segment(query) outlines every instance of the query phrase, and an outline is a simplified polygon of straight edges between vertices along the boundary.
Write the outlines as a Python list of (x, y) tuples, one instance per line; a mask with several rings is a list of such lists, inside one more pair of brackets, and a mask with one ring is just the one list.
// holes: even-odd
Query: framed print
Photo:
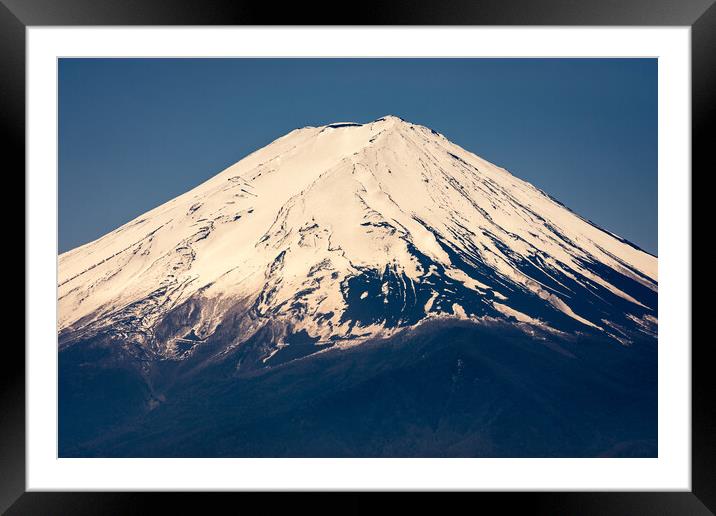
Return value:
[(182, 2), (127, 11), (119, 3), (5, 3), (2, 30), (7, 139), (26, 171), (26, 344), (4, 367), (3, 506), (9, 513), (125, 511), (147, 492), (196, 491), (199, 498), (216, 491), (467, 491), (513, 509), (549, 514), (577, 512), (707, 514), (715, 507), (713, 417), (708, 345), (691, 338), (691, 169), (710, 165), (715, 8), (707, 2), (648, 8), (635, 1), (612, 8), (552, 2), (446, 6), (408, 5), (377, 9), (370, 18), (320, 26), (308, 14), (287, 20), (233, 4), (202, 11)]

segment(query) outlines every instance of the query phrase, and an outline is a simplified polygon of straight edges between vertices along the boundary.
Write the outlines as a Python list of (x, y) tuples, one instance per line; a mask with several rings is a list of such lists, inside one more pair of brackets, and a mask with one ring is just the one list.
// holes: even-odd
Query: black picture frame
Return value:
[[(334, 3), (311, 2), (280, 5), (256, 2), (223, 0), (207, 2), (184, 0), (0, 0), (0, 118), (6, 159), (11, 156), (14, 167), (5, 169), (6, 177), (25, 168), (25, 29), (29, 26), (54, 25), (390, 25), (690, 25), (692, 37), (692, 168), (705, 173), (716, 169), (712, 142), (716, 107), (716, 6), (713, 0), (509, 0), (433, 2), (399, 0), (390, 2), (362, 2), (353, 11)], [(532, 514), (710, 514), (716, 512), (716, 407), (712, 393), (716, 391), (710, 341), (703, 339), (692, 342), (692, 492), (472, 493), (469, 505), (499, 506), (501, 511), (522, 510)], [(18, 342), (6, 342), (0, 365), (0, 510), (12, 514), (122, 514), (147, 512), (155, 506), (184, 513), (203, 511), (218, 498), (240, 496), (265, 505), (271, 495), (271, 504), (286, 503), (286, 495), (267, 494), (75, 493), (51, 493), (25, 492), (25, 352)], [(352, 493), (340, 502), (341, 511), (364, 512), (384, 503), (377, 495)], [(290, 497), (291, 506), (302, 500), (316, 510), (315, 501), (303, 495)], [(424, 509), (431, 508), (423, 495), (410, 498)]]

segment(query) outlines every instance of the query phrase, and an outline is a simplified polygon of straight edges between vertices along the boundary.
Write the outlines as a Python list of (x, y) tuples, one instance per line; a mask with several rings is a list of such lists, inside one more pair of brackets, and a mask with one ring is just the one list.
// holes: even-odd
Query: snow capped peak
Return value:
[(166, 357), (180, 358), (219, 332), (237, 347), (262, 330), (272, 332), (275, 347), (266, 351), (265, 361), (301, 331), (319, 345), (351, 345), (410, 329), (434, 318), (509, 322), (517, 326), (557, 334), (602, 332), (626, 344), (633, 332), (655, 332), (656, 319), (657, 259), (579, 217), (533, 186), (456, 145), (429, 128), (389, 115), (368, 123), (340, 122), (295, 130), (251, 154), (190, 191), (154, 209), (97, 240), (59, 256), (59, 327), (66, 342), (109, 329)]
[(373, 122), (379, 122), (400, 123), (398, 122), (409, 123), (402, 118), (395, 115), (388, 114), (377, 119)]

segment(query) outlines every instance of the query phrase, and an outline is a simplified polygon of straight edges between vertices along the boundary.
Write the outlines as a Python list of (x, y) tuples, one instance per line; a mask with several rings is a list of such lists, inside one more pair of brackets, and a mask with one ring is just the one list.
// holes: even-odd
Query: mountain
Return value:
[[(655, 362), (657, 326), (657, 258), (583, 218), (537, 188), (456, 145), (437, 132), (390, 115), (366, 124), (345, 122), (293, 130), (190, 191), (150, 211), (97, 240), (59, 256), (60, 444), (67, 454), (334, 455), (560, 454), (641, 453), (652, 454), (655, 444)], [(437, 429), (413, 422), (398, 436), (379, 447), (369, 435), (365, 444), (349, 446), (342, 431), (330, 436), (334, 445), (298, 443), (283, 450), (264, 442), (267, 426), (280, 429), (290, 417), (328, 429), (339, 412), (352, 421), (360, 410), (383, 410), (395, 419), (395, 404), (413, 414), (438, 409), (429, 402), (418, 400), (414, 378), (397, 383), (409, 392), (356, 398), (355, 389), (375, 389), (385, 378), (411, 370), (426, 379), (442, 368), (446, 374), (432, 380), (436, 392), (454, 393), (455, 377), (473, 376), (460, 409), (469, 428), (447, 432), (463, 444), (436, 439)], [(565, 400), (545, 402), (553, 392), (539, 393), (549, 368), (561, 390), (579, 392), (575, 384), (596, 386), (582, 393), (586, 401), (619, 416), (629, 438), (584, 425), (585, 437), (566, 448), (564, 436), (546, 447), (524, 445), (524, 439), (496, 439), (483, 424), (526, 404), (552, 414), (543, 431), (551, 434)], [(196, 426), (187, 417), (203, 413), (202, 432), (233, 444), (209, 446), (196, 438)], [(485, 373), (501, 386), (487, 400), (475, 388)], [(178, 419), (188, 424), (168, 449), (165, 424)], [(232, 440), (239, 428), (254, 437), (240, 445)], [(162, 441), (147, 441), (144, 432), (158, 432), (163, 427)], [(335, 385), (333, 406), (318, 408)], [(223, 419), (229, 413), (243, 422), (237, 427)], [(494, 406), (497, 398), (511, 400), (510, 408)], [(234, 399), (237, 387), (254, 397)], [(532, 371), (528, 357), (545, 368)], [(615, 408), (615, 392), (625, 401)], [(206, 401), (197, 408), (197, 395)]]

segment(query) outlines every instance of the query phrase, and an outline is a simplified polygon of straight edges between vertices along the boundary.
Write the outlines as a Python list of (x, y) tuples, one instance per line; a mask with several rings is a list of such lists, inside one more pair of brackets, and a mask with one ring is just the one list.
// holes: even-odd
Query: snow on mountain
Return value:
[(429, 320), (444, 318), (479, 322), (501, 321), (519, 326), (530, 334), (574, 335), (594, 331), (627, 345), (633, 335), (657, 335), (657, 258), (585, 220), (537, 188), (456, 145), (430, 129), (389, 115), (367, 124), (345, 122), (295, 130), (256, 151), (194, 189), (146, 213), (97, 240), (59, 256), (59, 320), (61, 347), (99, 333), (163, 358), (185, 358), (220, 334), (225, 343), (222, 354), (261, 332), (269, 332), (272, 343), (260, 359), (265, 361), (300, 338), (312, 344), (348, 346), (411, 329)]

